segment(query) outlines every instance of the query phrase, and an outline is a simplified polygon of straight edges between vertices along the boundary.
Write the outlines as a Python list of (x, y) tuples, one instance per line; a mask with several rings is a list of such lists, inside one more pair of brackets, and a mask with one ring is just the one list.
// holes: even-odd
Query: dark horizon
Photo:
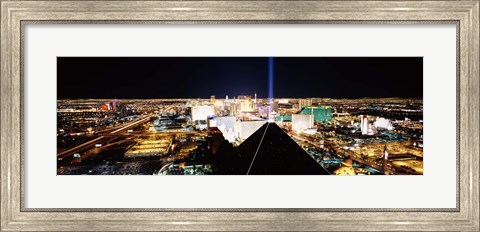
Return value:
[[(253, 96), (256, 92), (258, 98), (268, 98), (268, 57), (57, 57), (57, 99), (170, 99), (174, 98), (207, 99), (214, 94), (219, 100), (227, 95), (231, 98), (241, 95)], [(321, 98), (348, 99), (371, 98), (423, 98), (423, 57), (275, 57), (273, 92), (274, 98)]]

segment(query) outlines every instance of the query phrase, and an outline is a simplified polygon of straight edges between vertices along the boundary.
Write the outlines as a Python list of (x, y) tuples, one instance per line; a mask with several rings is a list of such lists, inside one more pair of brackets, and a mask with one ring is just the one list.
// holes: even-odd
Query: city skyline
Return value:
[[(157, 99), (180, 98), (208, 98), (213, 95), (219, 98), (258, 94), (258, 98), (268, 98), (268, 57), (57, 57), (57, 99)], [(273, 89), (275, 98), (337, 98), (341, 99), (370, 98), (423, 98), (423, 58), (419, 57), (275, 57)]]
[(59, 57), (57, 61), (57, 175), (423, 175), (423, 57), (373, 57), (368, 58), (336, 57), (136, 57), (123, 58), (104, 57)]

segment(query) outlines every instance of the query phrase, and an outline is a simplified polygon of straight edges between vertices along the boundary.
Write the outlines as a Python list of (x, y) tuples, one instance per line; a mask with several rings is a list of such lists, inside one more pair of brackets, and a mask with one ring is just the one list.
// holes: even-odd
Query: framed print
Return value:
[(89, 231), (174, 230), (351, 231), (436, 230), (479, 231), (479, 1), (35, 1), (1, 1), (1, 231)]

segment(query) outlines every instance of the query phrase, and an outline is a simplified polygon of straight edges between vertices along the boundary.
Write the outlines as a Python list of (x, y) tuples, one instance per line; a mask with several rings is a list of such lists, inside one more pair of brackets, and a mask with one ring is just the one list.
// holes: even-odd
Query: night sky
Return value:
[[(266, 98), (268, 93), (268, 57), (263, 57), (73, 57), (57, 57), (57, 99), (95, 98), (144, 99), (159, 98), (208, 98), (212, 95), (222, 99), (227, 95), (231, 98), (240, 95), (252, 95), (256, 92), (259, 98)], [(293, 98), (308, 97), (343, 98), (385, 97), (423, 98), (423, 59), (418, 57), (274, 57), (274, 98), (289, 97)]]

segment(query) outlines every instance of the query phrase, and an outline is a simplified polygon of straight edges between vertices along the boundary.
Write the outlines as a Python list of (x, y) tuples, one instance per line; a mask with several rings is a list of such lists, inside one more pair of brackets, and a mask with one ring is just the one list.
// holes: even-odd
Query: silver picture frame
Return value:
[[(256, 1), (39, 1), (15, 1), (1, 0), (1, 34), (0, 123), (1, 143), (0, 147), (1, 167), (1, 231), (169, 231), (174, 230), (189, 231), (193, 230), (230, 231), (425, 231), (480, 231), (479, 213), (479, 132), (480, 127), (479, 108), (480, 87), (479, 56), (479, 1)], [(101, 23), (152, 24), (156, 23), (171, 24), (257, 24), (280, 23), (297, 24), (314, 23), (327, 24), (456, 24), (457, 33), (457, 207), (445, 209), (253, 209), (87, 209), (50, 208), (46, 209), (26, 208), (24, 204), (23, 167), (23, 41), (25, 24), (84, 24)]]

